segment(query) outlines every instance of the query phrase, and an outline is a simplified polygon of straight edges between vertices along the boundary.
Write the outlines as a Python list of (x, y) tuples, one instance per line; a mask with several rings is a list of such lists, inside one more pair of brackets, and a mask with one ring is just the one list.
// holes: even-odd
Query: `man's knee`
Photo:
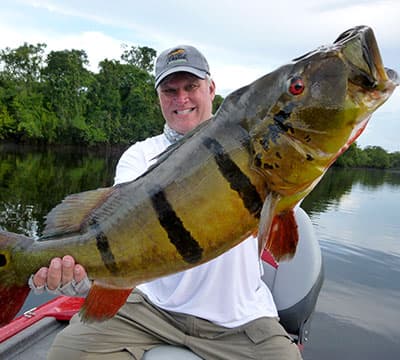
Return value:
[(78, 359), (84, 359), (84, 353), (78, 350), (65, 348), (63, 347), (55, 346), (53, 345), (50, 349), (47, 358), (49, 360), (57, 360)]
[(300, 351), (297, 345), (289, 338), (285, 336), (274, 336), (268, 340), (269, 344), (268, 346), (270, 353), (267, 358), (283, 360), (301, 360), (302, 358)]

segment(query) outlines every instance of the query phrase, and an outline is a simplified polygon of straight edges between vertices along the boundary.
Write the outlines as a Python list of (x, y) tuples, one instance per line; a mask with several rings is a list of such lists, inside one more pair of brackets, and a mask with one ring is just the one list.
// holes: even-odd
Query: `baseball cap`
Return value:
[(161, 53), (157, 59), (155, 69), (155, 88), (169, 75), (178, 72), (188, 72), (204, 80), (206, 76), (210, 74), (208, 62), (199, 50), (192, 46), (186, 45), (181, 45), (166, 50)]

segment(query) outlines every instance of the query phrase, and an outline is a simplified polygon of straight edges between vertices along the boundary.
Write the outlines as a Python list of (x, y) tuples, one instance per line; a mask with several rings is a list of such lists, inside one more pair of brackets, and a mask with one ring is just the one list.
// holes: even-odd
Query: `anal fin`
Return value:
[(119, 288), (106, 285), (100, 284), (95, 281), (92, 286), (86, 299), (80, 311), (80, 316), (83, 322), (105, 321), (115, 316), (118, 311), (125, 303), (133, 288)]

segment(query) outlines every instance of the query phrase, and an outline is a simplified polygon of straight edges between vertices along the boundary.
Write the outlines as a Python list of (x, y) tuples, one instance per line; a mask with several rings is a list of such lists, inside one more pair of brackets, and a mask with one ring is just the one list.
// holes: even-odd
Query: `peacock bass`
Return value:
[(27, 284), (30, 274), (49, 263), (49, 259), (70, 254), (83, 265), (94, 282), (80, 313), (83, 321), (103, 320), (114, 316), (134, 287), (143, 282), (194, 267), (215, 258), (253, 234), (258, 233), (260, 254), (265, 246), (278, 261), (295, 254), (298, 235), (293, 209), (315, 186), (329, 167), (363, 131), (372, 113), (387, 100), (398, 84), (398, 77), (395, 71), (384, 68), (373, 32), (369, 27), (359, 26), (344, 32), (332, 45), (321, 47), (298, 58), (229, 95), (215, 115), (159, 156), (155, 165), (134, 181), (68, 196), (47, 215), (46, 226), (40, 241), (4, 231), (0, 231), (0, 325), (11, 321), (22, 305), (29, 291)]

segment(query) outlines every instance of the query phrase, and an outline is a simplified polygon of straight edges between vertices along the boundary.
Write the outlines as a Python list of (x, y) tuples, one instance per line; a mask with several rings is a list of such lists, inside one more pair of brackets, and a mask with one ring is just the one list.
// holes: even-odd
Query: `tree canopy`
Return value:
[(164, 122), (154, 88), (153, 65), (156, 54), (156, 50), (146, 47), (126, 47), (119, 61), (105, 59), (99, 63), (99, 72), (93, 73), (87, 69), (88, 57), (84, 50), (73, 50), (51, 51), (45, 56), (45, 44), (30, 45), (26, 43), (15, 49), (6, 48), (0, 51), (0, 139), (17, 142), (25, 142), (45, 144), (94, 144), (102, 143), (115, 144), (127, 144), (160, 132)]
[(369, 146), (362, 150), (356, 143), (353, 143), (346, 152), (339, 157), (336, 161), (334, 165), (338, 167), (348, 168), (352, 167), (363, 168), (369, 168), (386, 169), (393, 168), (400, 169), (400, 152), (389, 153), (380, 146)]
[[(25, 43), (16, 49), (6, 48), (0, 51), (0, 140), (38, 144), (77, 144), (81, 145), (106, 144), (129, 144), (161, 132), (164, 122), (154, 86), (155, 80), (152, 74), (156, 52), (153, 48), (124, 45), (120, 60), (102, 60), (98, 65), (99, 71), (95, 73), (88, 70), (88, 56), (84, 50), (73, 50), (51, 51), (45, 56), (46, 44), (40, 43), (34, 45)], [(334, 164), (340, 167), (400, 168), (400, 152), (388, 153), (378, 145), (361, 149), (354, 143)], [(214, 99), (213, 108), (214, 113), (221, 104), (224, 99), (218, 94)]]

